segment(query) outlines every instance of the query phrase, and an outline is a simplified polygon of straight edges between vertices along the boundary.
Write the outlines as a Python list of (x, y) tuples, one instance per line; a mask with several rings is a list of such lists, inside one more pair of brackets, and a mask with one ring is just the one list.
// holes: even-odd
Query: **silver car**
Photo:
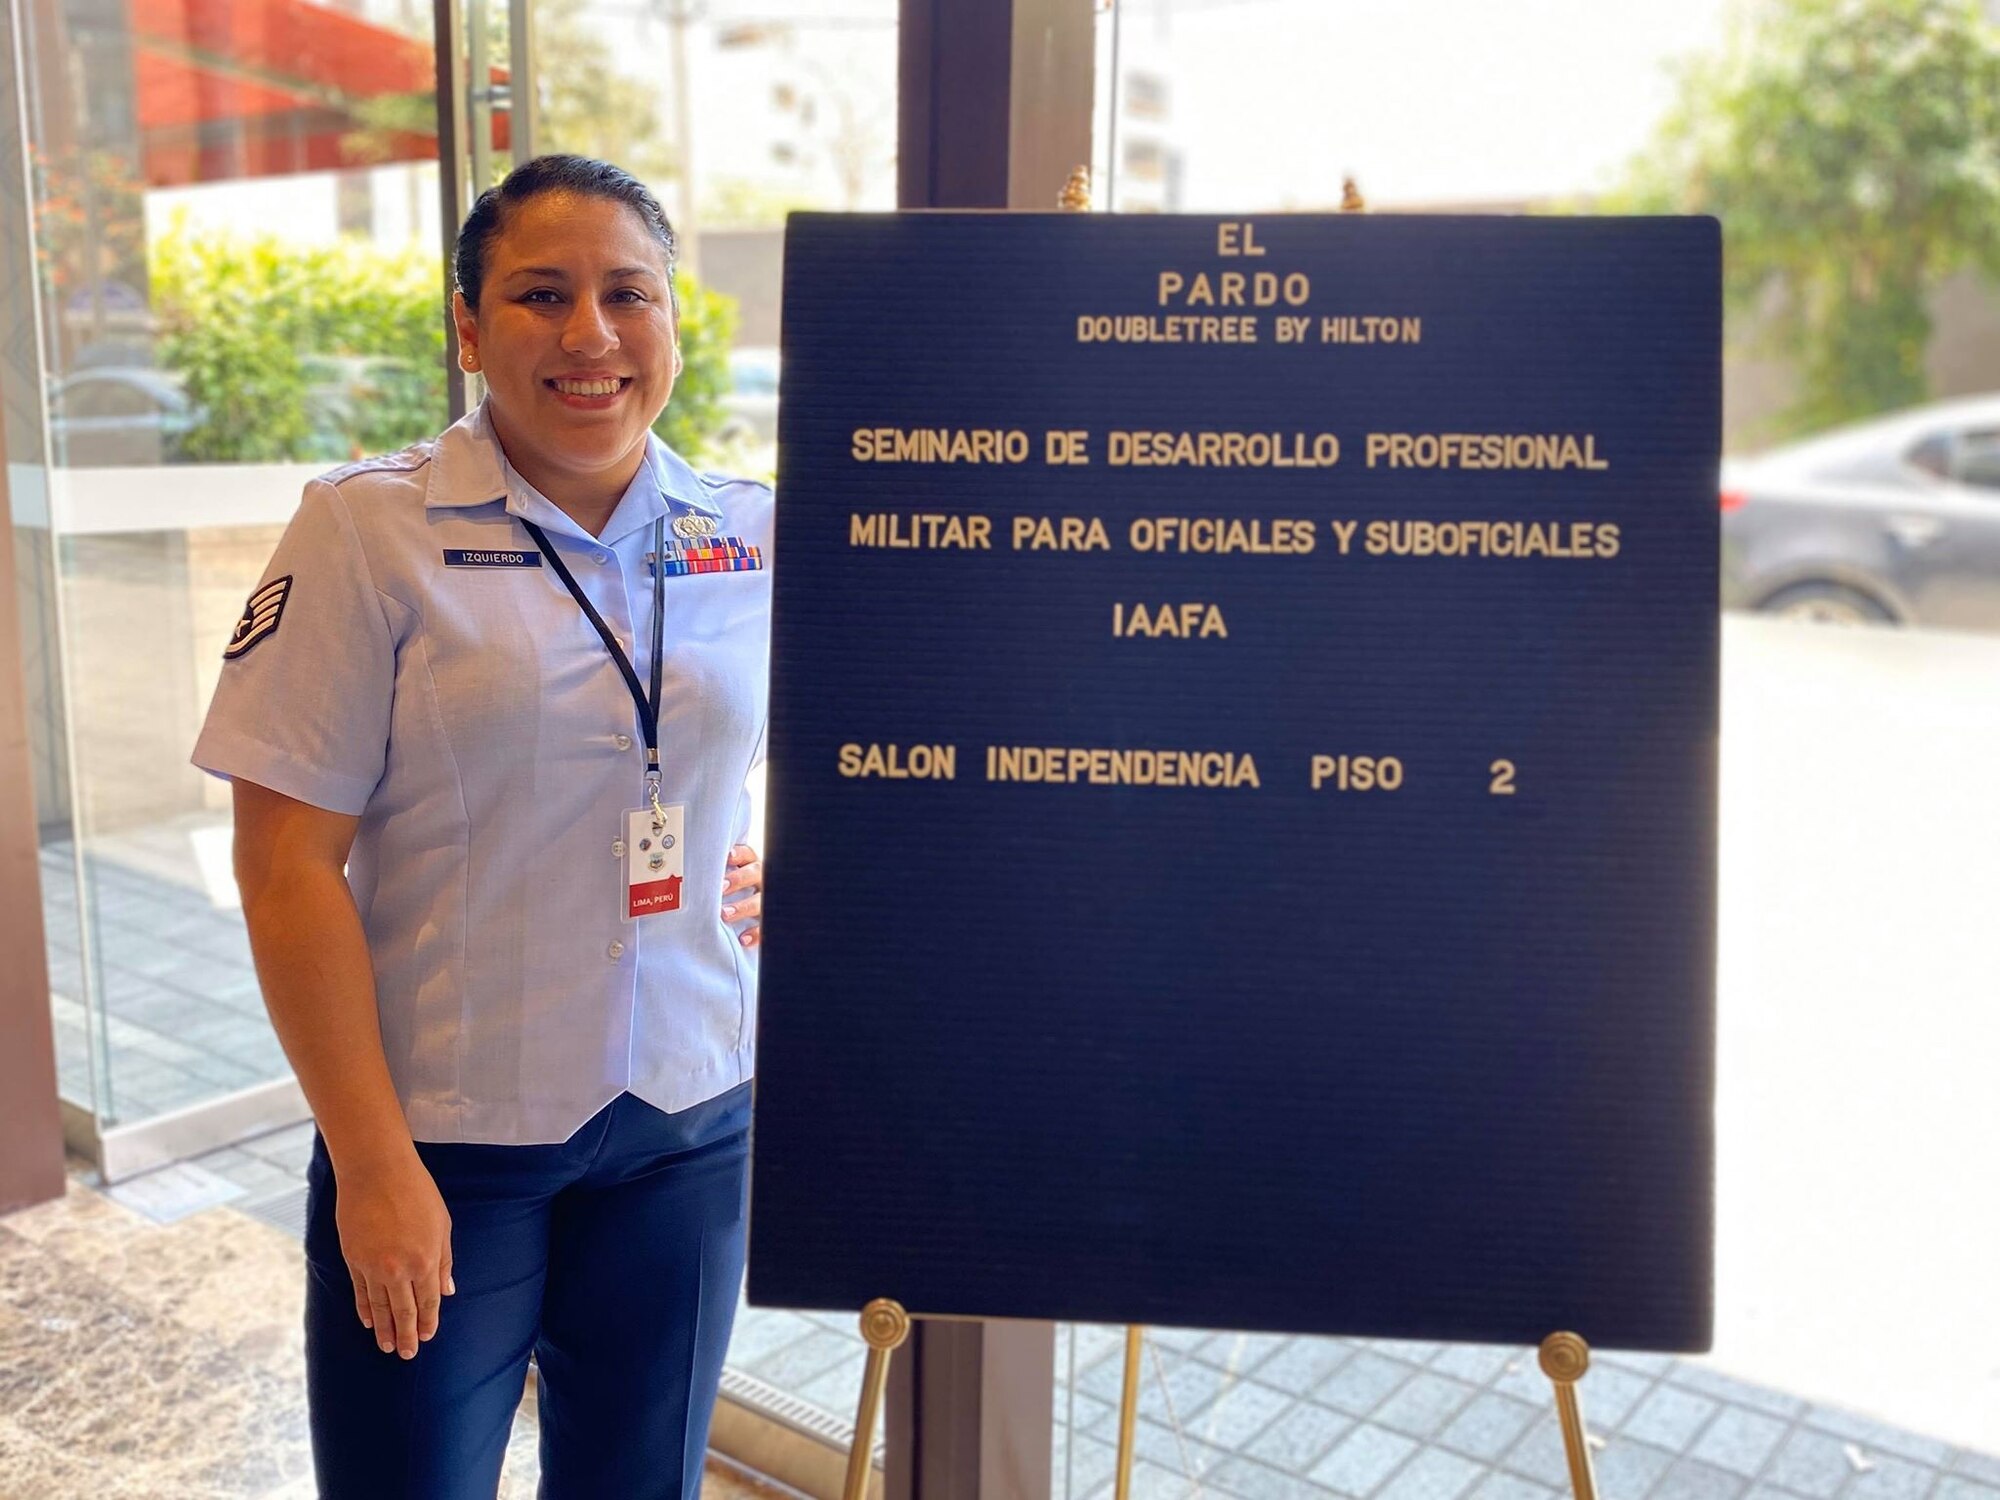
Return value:
[(1842, 624), (1869, 622), (2000, 630), (2000, 394), (1936, 403), (1841, 429), (1724, 466), (1722, 476), (1723, 604)]

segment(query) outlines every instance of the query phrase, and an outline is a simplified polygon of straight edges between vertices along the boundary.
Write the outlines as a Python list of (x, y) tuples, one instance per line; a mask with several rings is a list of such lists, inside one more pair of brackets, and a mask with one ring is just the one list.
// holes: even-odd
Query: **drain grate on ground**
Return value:
[(307, 1213), (308, 1187), (302, 1183), (239, 1206), (246, 1212), (302, 1241), (305, 1233)]

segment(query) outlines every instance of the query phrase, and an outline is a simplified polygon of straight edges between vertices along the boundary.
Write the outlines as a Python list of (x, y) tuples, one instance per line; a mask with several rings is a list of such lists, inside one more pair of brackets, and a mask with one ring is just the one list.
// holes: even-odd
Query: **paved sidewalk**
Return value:
[[(1555, 1500), (1569, 1489), (1551, 1391), (1530, 1349), (1162, 1330), (1151, 1331), (1143, 1378), (1134, 1500)], [(1603, 1500), (2000, 1500), (2000, 1417), (1989, 1453), (1981, 1454), (1717, 1373), (1698, 1361), (1603, 1351), (1580, 1387)], [(838, 1420), (852, 1422), (865, 1352), (850, 1316), (740, 1308), (730, 1365)], [(1088, 1326), (1058, 1330), (1054, 1494), (1058, 1500), (1103, 1500), (1110, 1496), (1123, 1361), (1122, 1329)], [(310, 1126), (297, 1126), (194, 1161), (244, 1189), (234, 1206), (301, 1234)], [(1068, 1385), (1073, 1338), (1077, 1380)]]

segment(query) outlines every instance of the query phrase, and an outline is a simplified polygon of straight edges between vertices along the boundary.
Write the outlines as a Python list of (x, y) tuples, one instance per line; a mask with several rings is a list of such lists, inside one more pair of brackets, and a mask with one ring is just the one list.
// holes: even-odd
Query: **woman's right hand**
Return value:
[(363, 1325), (373, 1331), (381, 1350), (414, 1359), (420, 1343), (431, 1339), (437, 1331), (442, 1297), (453, 1294), (450, 1216), (434, 1181), (414, 1152), (394, 1165), (336, 1176), (336, 1222), (342, 1253), (354, 1282), (356, 1311)]

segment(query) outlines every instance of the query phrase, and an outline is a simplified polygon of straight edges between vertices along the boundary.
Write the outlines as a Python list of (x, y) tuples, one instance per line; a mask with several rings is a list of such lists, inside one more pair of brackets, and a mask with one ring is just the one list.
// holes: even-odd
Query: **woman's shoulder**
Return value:
[(429, 471), (436, 458), (440, 439), (434, 436), (393, 452), (359, 458), (322, 473), (312, 483), (335, 489), (350, 505), (367, 502), (379, 497), (394, 497), (413, 491), (420, 497), (429, 486)]
[(740, 538), (757, 547), (769, 547), (774, 516), (774, 494), (770, 485), (754, 479), (711, 472), (697, 472), (696, 479), (710, 508), (719, 515), (722, 533)]

